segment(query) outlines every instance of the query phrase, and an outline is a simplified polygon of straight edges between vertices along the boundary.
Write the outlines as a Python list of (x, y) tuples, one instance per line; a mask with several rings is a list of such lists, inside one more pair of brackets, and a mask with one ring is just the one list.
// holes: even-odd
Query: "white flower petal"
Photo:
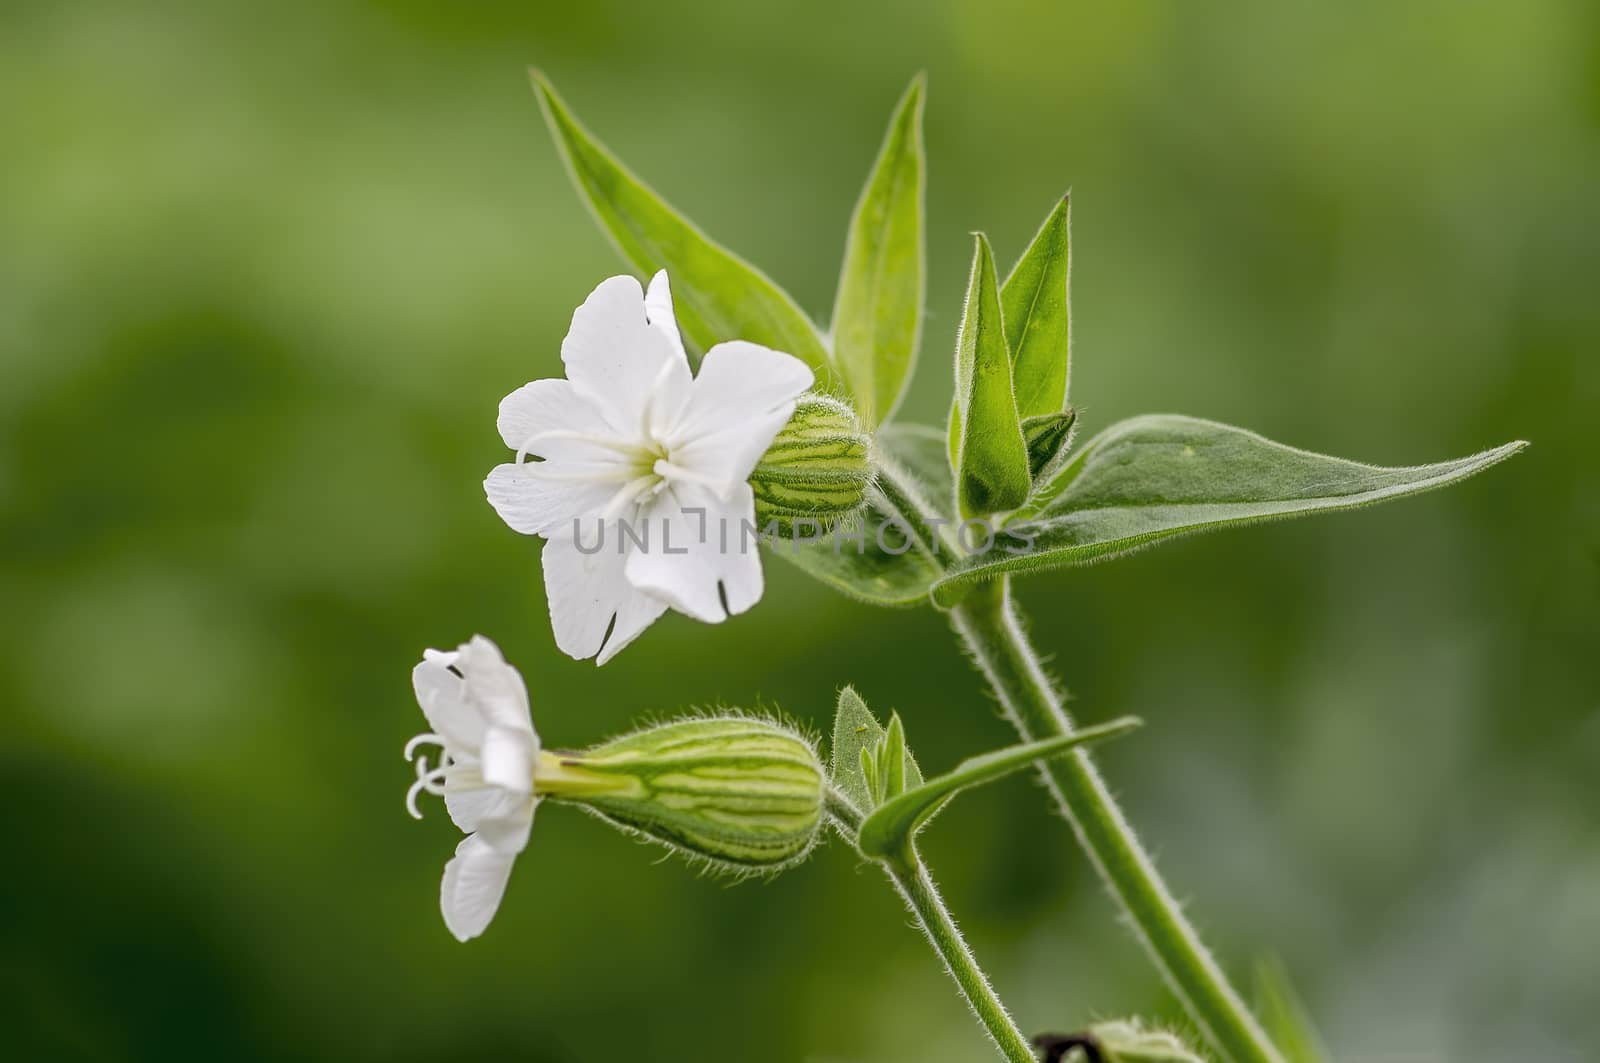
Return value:
[(484, 734), (484, 723), (478, 711), (467, 702), (465, 683), (457, 663), (459, 654), (427, 650), (423, 660), (413, 668), (413, 686), (418, 703), (433, 732), (445, 739), (449, 746), (458, 749), (476, 749)]
[(499, 852), (514, 856), (521, 853), (526, 848), (530, 834), (535, 810), (541, 799), (525, 795), (507, 816), (485, 817), (480, 823), (476, 835)]
[(665, 336), (675, 354), (687, 363), (687, 357), (676, 320), (672, 296), (667, 271), (663, 269), (657, 272), (650, 281), (645, 296), (645, 309), (648, 323)]
[(615, 456), (615, 449), (603, 442), (613, 435), (600, 409), (567, 379), (542, 379), (523, 385), (500, 401), (497, 425), (503, 440), (513, 450), (545, 458), (587, 461), (604, 461)]
[(570, 656), (583, 659), (600, 655), (597, 663), (605, 663), (667, 609), (666, 604), (639, 591), (626, 579), (622, 537), (618, 521), (599, 522), (585, 519), (576, 540), (570, 535), (554, 535), (544, 546), (542, 563), (553, 630), (558, 647)]
[(533, 789), (533, 758), (538, 754), (538, 744), (531, 731), (491, 725), (486, 732), (480, 756), (480, 771), (484, 781), (490, 785), (516, 794), (530, 794)]
[(537, 752), (537, 736), (534, 730), (526, 687), (518, 670), (507, 663), (497, 645), (491, 640), (481, 635), (475, 635), (460, 648), (457, 664), (465, 678), (467, 698), (491, 728), (482, 741), (486, 744), (496, 728), (515, 731), (532, 738), (530, 755)]
[(570, 382), (602, 411), (612, 429), (628, 438), (642, 436), (648, 419), (675, 418), (689, 392), (690, 372), (686, 358), (672, 348), (663, 331), (651, 326), (646, 316), (643, 291), (632, 276), (616, 276), (603, 281), (574, 313), (571, 327), (562, 344), (562, 356)]
[(648, 523), (649, 548), (630, 551), (625, 572), (633, 586), (669, 603), (675, 610), (713, 624), (754, 606), (763, 592), (763, 577), (754, 525), (753, 493), (747, 483), (737, 483), (726, 501), (700, 485), (676, 484), (658, 497), (643, 519)]
[[(595, 463), (578, 464), (566, 462), (545, 461), (502, 464), (494, 468), (484, 482), (485, 496), (505, 523), (521, 534), (544, 535), (559, 532), (581, 514), (603, 508), (625, 481), (608, 467)], [(585, 468), (592, 472), (592, 478), (584, 475)]]
[(757, 462), (794, 411), (795, 400), (814, 384), (814, 373), (799, 359), (752, 343), (735, 341), (717, 344), (705, 356), (681, 416), (670, 431), (671, 461), (720, 483), (724, 497), (732, 484), (746, 480)]
[(529, 795), (516, 793), (490, 786), (476, 786), (469, 789), (450, 790), (447, 785), (444, 801), (452, 822), (465, 833), (477, 832), (485, 821), (507, 819), (515, 816), (530, 800)]
[(482, 934), (496, 913), (506, 889), (516, 855), (498, 850), (478, 834), (472, 834), (461, 841), (454, 856), (446, 865), (441, 884), (441, 909), (446, 926), (459, 941), (465, 942)]

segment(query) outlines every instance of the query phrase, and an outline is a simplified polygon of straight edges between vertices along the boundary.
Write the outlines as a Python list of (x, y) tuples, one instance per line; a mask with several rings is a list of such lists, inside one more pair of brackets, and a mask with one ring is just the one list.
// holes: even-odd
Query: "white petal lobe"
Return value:
[(604, 507), (623, 483), (626, 474), (590, 464), (588, 473), (570, 463), (548, 461), (500, 464), (494, 468), (484, 482), (485, 493), (491, 505), (508, 526), (521, 534), (546, 535), (557, 532), (579, 514)]
[(632, 276), (616, 276), (601, 282), (574, 314), (571, 327), (562, 344), (562, 356), (570, 383), (600, 410), (613, 431), (630, 438), (641, 434), (652, 392), (681, 393), (686, 390), (689, 377), (688, 363), (675, 351), (662, 331), (651, 326), (646, 316), (643, 291)]
[(669, 603), (675, 609), (704, 622), (717, 623), (754, 605), (763, 592), (763, 577), (755, 527), (753, 494), (748, 484), (739, 483), (726, 501), (699, 485), (678, 485), (659, 496), (646, 515), (650, 537), (649, 548), (632, 551), (627, 560), (627, 577), (634, 586)]
[(446, 926), (459, 941), (465, 942), (482, 934), (494, 917), (505, 893), (515, 856), (496, 849), (478, 835), (468, 835), (458, 846), (455, 856), (447, 863), (441, 883), (441, 909)]
[(544, 547), (542, 561), (547, 596), (556, 642), (562, 651), (579, 660), (601, 655), (597, 663), (604, 663), (665, 611), (667, 604), (636, 589), (627, 579), (625, 546), (619, 521), (583, 520), (577, 538), (567, 535), (552, 537)]

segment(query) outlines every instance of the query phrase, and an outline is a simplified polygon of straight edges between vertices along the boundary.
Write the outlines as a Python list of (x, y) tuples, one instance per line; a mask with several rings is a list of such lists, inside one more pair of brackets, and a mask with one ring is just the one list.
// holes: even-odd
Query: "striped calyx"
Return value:
[(861, 507), (871, 476), (868, 454), (869, 439), (851, 406), (830, 397), (809, 393), (800, 398), (795, 413), (774, 440), (753, 471), (749, 481), (754, 493), (757, 525), (764, 531), (773, 525), (778, 535), (813, 534), (826, 530)]
[(541, 772), (541, 787), (554, 799), (575, 802), (618, 826), (664, 844), (714, 868), (740, 874), (776, 871), (805, 857), (817, 838), (822, 819), (825, 774), (814, 746), (796, 731), (761, 717), (725, 716), (683, 719), (649, 727), (577, 754), (558, 755), (566, 786)]

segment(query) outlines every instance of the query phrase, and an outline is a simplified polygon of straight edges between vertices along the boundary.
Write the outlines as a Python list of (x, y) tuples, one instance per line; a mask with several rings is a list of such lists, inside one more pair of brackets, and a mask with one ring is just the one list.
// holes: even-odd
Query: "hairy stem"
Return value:
[[(1283, 1063), (1283, 1059), (1244, 1004), (1165, 885), (1084, 748), (1051, 760), (1042, 769), (1045, 781), (1105, 885), (1121, 907), (1164, 978), (1219, 1054), (1233, 1063)], [(951, 621), (1022, 738), (1029, 741), (1072, 732), (1073, 723), (1026, 634), (1010, 598), (1008, 577), (981, 585), (951, 611)]]
[[(880, 864), (911, 910), (913, 915), (997, 1049), (1011, 1063), (1037, 1063), (1037, 1055), (1018, 1028), (975, 959), (914, 848), (909, 848), (905, 853)], [(831, 787), (826, 798), (827, 807), (842, 836), (853, 846), (865, 816)]]
[(976, 961), (959, 929), (950, 915), (924, 864), (913, 852), (884, 864), (885, 869), (970, 1006), (1003, 1057), (1011, 1063), (1037, 1063), (1037, 1055), (1018, 1028)]

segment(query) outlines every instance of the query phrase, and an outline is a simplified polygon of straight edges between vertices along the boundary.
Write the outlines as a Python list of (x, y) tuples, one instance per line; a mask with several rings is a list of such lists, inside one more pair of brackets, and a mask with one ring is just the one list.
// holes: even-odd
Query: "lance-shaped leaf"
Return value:
[(890, 417), (909, 382), (918, 347), (925, 289), (924, 189), (925, 169), (922, 123), (925, 78), (919, 74), (902, 97), (852, 216), (832, 321), (835, 360), (865, 425), (870, 429)]
[(859, 810), (868, 811), (873, 807), (871, 791), (861, 760), (863, 752), (875, 748), (884, 736), (884, 729), (873, 716), (863, 700), (852, 687), (845, 686), (838, 697), (831, 744), (831, 775), (835, 786), (846, 799)]
[(1031, 485), (1028, 454), (1013, 393), (1011, 369), (992, 255), (987, 238), (978, 233), (955, 359), (956, 397), (951, 439), (959, 509), (965, 518), (1016, 509), (1024, 503)]
[(1135, 717), (1124, 717), (1112, 722), (1044, 740), (1017, 745), (964, 760), (952, 771), (929, 780), (886, 801), (864, 820), (858, 838), (858, 845), (862, 853), (870, 858), (881, 859), (900, 853), (944, 802), (959, 791), (993, 781), (1026, 768), (1039, 761), (1059, 756), (1078, 746), (1124, 735), (1143, 724)]
[(722, 341), (742, 339), (788, 353), (803, 360), (825, 381), (832, 373), (827, 349), (817, 328), (789, 295), (756, 268), (715, 242), (658, 196), (582, 126), (540, 72), (531, 75), (544, 114), (574, 183), (601, 227), (629, 263), (644, 277), (666, 268), (670, 275), (678, 323), (685, 339), (702, 350)]
[[(830, 772), (835, 786), (848, 801), (863, 813), (870, 812), (877, 804), (871, 772), (867, 770), (867, 764), (885, 743), (888, 733), (877, 721), (864, 701), (852, 687), (846, 686), (838, 698), (832, 738)], [(914, 757), (905, 745), (902, 727), (896, 745), (901, 755), (898, 772), (902, 787), (923, 785), (923, 777)], [(895, 716), (892, 726), (899, 721)]]
[(1430, 490), (1464, 479), (1515, 454), (1527, 444), (1519, 441), (1457, 460), (1415, 467), (1380, 467), (1299, 450), (1236, 427), (1177, 415), (1146, 415), (1110, 426), (1076, 453), (1058, 475), (1008, 520), (1000, 548), (967, 558), (933, 589), (934, 602), (945, 607), (957, 603), (974, 583), (1003, 573), (1064, 567), (1118, 555), (1183, 534), (1305, 514), (1350, 509)]
[(1015, 398), (1020, 416), (1025, 418), (1056, 413), (1066, 408), (1070, 373), (1070, 197), (1063, 197), (1051, 212), (1001, 288), (1001, 305), (1005, 320), (1005, 331), (1011, 356)]

